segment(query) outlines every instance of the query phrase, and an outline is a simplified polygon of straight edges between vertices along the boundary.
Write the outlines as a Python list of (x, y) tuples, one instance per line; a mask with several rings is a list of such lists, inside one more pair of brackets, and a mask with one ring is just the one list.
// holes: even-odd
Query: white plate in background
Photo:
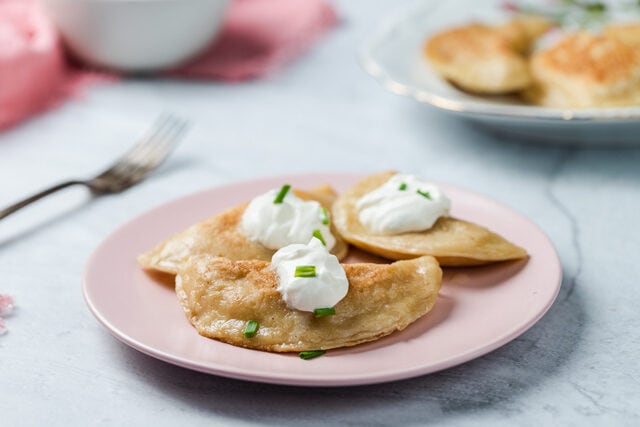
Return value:
[(467, 10), (461, 14), (464, 9), (459, 2), (421, 2), (385, 22), (363, 45), (359, 53), (359, 59), (365, 71), (378, 80), (385, 88), (394, 93), (412, 98), (420, 103), (430, 105), (444, 111), (453, 113), (487, 127), (492, 131), (512, 137), (540, 142), (611, 146), (640, 144), (640, 106), (596, 109), (558, 109), (529, 105), (514, 96), (479, 96), (463, 92), (441, 78), (422, 55), (422, 46), (429, 35), (448, 27), (472, 21), (488, 21), (500, 18), (499, 6), (493, 2), (482, 1), (471, 3), (476, 10)]

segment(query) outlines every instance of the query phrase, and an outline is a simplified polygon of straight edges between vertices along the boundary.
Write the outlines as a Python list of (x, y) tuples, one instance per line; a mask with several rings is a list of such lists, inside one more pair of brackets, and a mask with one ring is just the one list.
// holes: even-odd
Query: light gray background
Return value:
[[(333, 425), (541, 425), (553, 423), (568, 425), (637, 425), (640, 421), (639, 321), (640, 149), (586, 149), (526, 144), (489, 135), (459, 119), (386, 92), (360, 69), (353, 54), (358, 44), (394, 7), (393, 2), (359, 0), (339, 3), (342, 23), (302, 58), (269, 78), (237, 84), (159, 80), (132, 80), (92, 87), (85, 96), (0, 135), (0, 204), (5, 204), (63, 178), (90, 175), (121, 153), (161, 110), (177, 111), (189, 117), (195, 126), (169, 162), (151, 179), (121, 195), (92, 199), (84, 189), (74, 189), (0, 222), (0, 292), (15, 295), (19, 309), (8, 321), (10, 332), (0, 338), (0, 425), (29, 425)], [(560, 253), (565, 277), (559, 297), (545, 317), (521, 337), (486, 356), (440, 373), (387, 384), (346, 388), (309, 389), (248, 383), (193, 372), (150, 358), (118, 342), (90, 314), (81, 297), (80, 282), (85, 262), (93, 249), (118, 226), (150, 208), (190, 192), (243, 179), (309, 171), (377, 171), (396, 169), (459, 185), (490, 196), (525, 213), (549, 235)]]

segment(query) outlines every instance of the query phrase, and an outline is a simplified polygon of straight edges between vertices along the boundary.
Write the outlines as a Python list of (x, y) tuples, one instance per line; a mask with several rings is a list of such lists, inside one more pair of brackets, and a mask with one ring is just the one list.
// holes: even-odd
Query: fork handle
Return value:
[(77, 180), (70, 180), (53, 186), (48, 188), (22, 200), (1, 210), (0, 211), (0, 220), (1, 220), (13, 213), (30, 204), (38, 200), (51, 194), (59, 191), (65, 188), (75, 185), (87, 185), (87, 183), (83, 181)]

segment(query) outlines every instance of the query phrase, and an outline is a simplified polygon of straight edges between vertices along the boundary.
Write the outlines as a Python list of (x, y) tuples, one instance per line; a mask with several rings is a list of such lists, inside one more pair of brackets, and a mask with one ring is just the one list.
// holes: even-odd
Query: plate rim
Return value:
[(640, 106), (633, 106), (604, 108), (570, 109), (554, 108), (531, 105), (502, 105), (485, 102), (471, 102), (453, 99), (398, 81), (386, 67), (378, 61), (372, 53), (377, 45), (393, 35), (395, 30), (411, 21), (414, 16), (425, 13), (428, 6), (433, 11), (434, 7), (431, 3), (415, 2), (408, 7), (386, 19), (361, 43), (357, 51), (357, 59), (364, 71), (376, 80), (388, 91), (401, 96), (409, 97), (422, 104), (426, 104), (448, 112), (473, 116), (512, 119), (548, 120), (556, 122), (630, 122), (640, 120)]
[[(340, 172), (316, 172), (270, 176), (223, 183), (168, 200), (137, 215), (117, 227), (107, 235), (92, 252), (86, 262), (82, 277), (82, 290), (83, 298), (92, 315), (117, 339), (127, 345), (147, 355), (171, 364), (204, 373), (251, 382), (312, 387), (341, 387), (383, 383), (425, 375), (453, 367), (487, 354), (507, 344), (531, 328), (546, 314), (557, 298), (561, 287), (563, 274), (560, 260), (554, 244), (544, 231), (530, 219), (513, 208), (485, 194), (456, 185), (440, 182), (450, 188), (477, 196), (524, 220), (537, 230), (551, 251), (553, 265), (548, 267), (558, 272), (551, 275), (556, 278), (553, 291), (553, 295), (537, 313), (527, 321), (493, 339), (490, 344), (479, 345), (460, 354), (427, 366), (414, 366), (399, 370), (397, 368), (378, 371), (373, 376), (371, 373), (353, 374), (348, 377), (323, 373), (322, 378), (315, 376), (303, 376), (298, 373), (290, 374), (262, 372), (261, 374), (249, 373), (235, 367), (223, 367), (216, 363), (206, 366), (191, 361), (181, 356), (171, 354), (138, 341), (116, 326), (102, 314), (90, 296), (88, 276), (94, 263), (98, 262), (99, 255), (127, 228), (144, 217), (157, 215), (169, 205), (176, 204), (185, 199), (203, 197), (212, 192), (236, 186), (241, 187), (258, 182), (291, 180), (295, 179), (325, 181), (329, 178), (337, 180), (346, 179), (353, 180), (364, 177), (368, 173)], [(244, 349), (250, 351), (259, 350)]]

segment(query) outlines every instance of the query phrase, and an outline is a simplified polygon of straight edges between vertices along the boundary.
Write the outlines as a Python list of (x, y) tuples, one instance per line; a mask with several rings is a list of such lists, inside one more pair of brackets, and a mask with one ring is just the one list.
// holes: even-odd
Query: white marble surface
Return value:
[[(188, 425), (477, 425), (638, 425), (640, 421), (640, 310), (638, 251), (640, 247), (640, 149), (608, 150), (542, 146), (493, 137), (453, 117), (385, 92), (359, 69), (353, 54), (358, 42), (390, 11), (391, 2), (341, 1), (342, 24), (304, 57), (272, 77), (238, 85), (150, 80), (134, 80), (92, 88), (85, 96), (0, 135), (0, 201), (3, 205), (58, 180), (91, 174), (123, 151), (160, 110), (173, 110), (189, 116), (195, 126), (169, 162), (151, 178), (122, 195), (92, 199), (84, 189), (72, 189), (0, 222), (0, 292), (15, 295), (19, 309), (8, 321), (10, 332), (0, 338), (0, 425)], [(94, 319), (83, 302), (79, 285), (85, 263), (92, 250), (119, 225), (158, 204), (200, 189), (249, 178), (310, 171), (375, 171), (392, 168), (431, 177), (487, 194), (523, 212), (548, 233), (559, 251), (565, 276), (560, 295), (546, 316), (521, 337), (482, 358), (432, 375), (387, 384), (344, 388), (309, 389), (249, 383), (196, 373), (150, 358), (118, 342)]]

